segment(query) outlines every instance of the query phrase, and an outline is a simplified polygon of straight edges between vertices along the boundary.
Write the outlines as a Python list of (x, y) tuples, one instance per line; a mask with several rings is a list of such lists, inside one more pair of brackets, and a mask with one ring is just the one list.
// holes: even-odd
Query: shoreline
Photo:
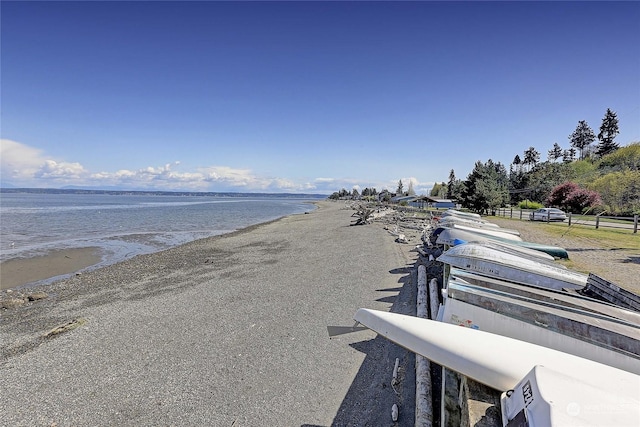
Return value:
[[(170, 247), (161, 249), (151, 252), (142, 252), (126, 258), (117, 258), (110, 262), (105, 262), (106, 251), (100, 247), (90, 246), (86, 247), (51, 249), (44, 254), (26, 258), (11, 258), (0, 262), (0, 290), (19, 290), (25, 288), (32, 289), (66, 279), (76, 274), (101, 268), (119, 264), (129, 259), (142, 255), (158, 253), (202, 240), (214, 239), (233, 235), (237, 233), (250, 231), (256, 227), (278, 221), (289, 216), (302, 215), (310, 212), (294, 213), (277, 218), (254, 224), (235, 230), (211, 236), (196, 239)], [(311, 211), (318, 209), (318, 201), (308, 203), (314, 207)]]

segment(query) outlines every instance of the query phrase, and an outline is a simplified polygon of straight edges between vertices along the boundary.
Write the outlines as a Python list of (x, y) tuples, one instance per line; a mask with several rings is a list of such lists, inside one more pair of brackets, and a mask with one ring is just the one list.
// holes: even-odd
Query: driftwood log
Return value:
[(367, 224), (372, 217), (375, 210), (371, 209), (361, 206), (359, 206), (356, 210), (351, 216), (357, 218), (350, 225), (362, 225)]

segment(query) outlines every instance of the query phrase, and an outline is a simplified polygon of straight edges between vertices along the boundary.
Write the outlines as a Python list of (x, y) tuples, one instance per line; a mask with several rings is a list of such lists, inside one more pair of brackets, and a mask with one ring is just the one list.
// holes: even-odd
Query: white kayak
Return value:
[(519, 416), (531, 426), (562, 426), (566, 425), (597, 426), (640, 426), (640, 376), (596, 362), (548, 348), (495, 334), (410, 316), (359, 308), (353, 319), (403, 347), (428, 359), (504, 393), (502, 397), (503, 422), (505, 426), (512, 420), (518, 421)]

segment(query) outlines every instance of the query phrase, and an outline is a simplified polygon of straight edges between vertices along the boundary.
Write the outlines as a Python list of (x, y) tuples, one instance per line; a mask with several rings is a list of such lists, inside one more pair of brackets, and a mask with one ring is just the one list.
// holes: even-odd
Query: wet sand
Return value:
[(83, 248), (64, 249), (52, 251), (45, 255), (31, 258), (6, 260), (0, 263), (0, 289), (7, 289), (21, 286), (27, 284), (59, 276), (75, 273), (91, 266), (98, 264), (101, 260), (101, 253), (99, 248), (91, 247)]
[[(412, 425), (415, 406), (414, 356), (369, 330), (328, 338), (327, 326), (353, 326), (352, 316), (359, 307), (415, 314), (414, 253), (411, 245), (398, 244), (380, 224), (350, 227), (352, 211), (342, 203), (325, 202), (308, 215), (296, 215), (222, 236), (196, 241), (162, 252), (139, 256), (43, 286), (25, 290), (42, 294), (12, 308), (2, 308), (0, 327), (0, 395), (0, 412), (6, 425), (18, 426), (159, 425), (230, 426), (302, 426), (391, 425), (391, 405), (400, 406), (399, 425)], [(400, 362), (400, 386), (390, 386), (396, 357)], [(15, 290), (0, 292), (0, 300), (20, 300)]]

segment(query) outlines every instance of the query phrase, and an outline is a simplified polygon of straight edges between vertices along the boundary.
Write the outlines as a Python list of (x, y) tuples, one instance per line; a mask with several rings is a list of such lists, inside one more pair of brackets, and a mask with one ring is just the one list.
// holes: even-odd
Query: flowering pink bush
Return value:
[(580, 188), (573, 192), (568, 195), (566, 201), (566, 205), (570, 211), (575, 212), (582, 212), (586, 208), (596, 206), (602, 203), (600, 196), (597, 192), (590, 190)]
[(547, 199), (547, 204), (550, 206), (558, 206), (563, 208), (572, 212), (581, 212), (586, 208), (595, 206), (602, 203), (600, 196), (597, 192), (581, 188), (578, 184), (568, 181), (555, 187), (554, 187)]
[(553, 188), (550, 194), (547, 198), (546, 202), (548, 206), (564, 206), (568, 196), (572, 193), (580, 189), (580, 187), (575, 183), (568, 181)]

